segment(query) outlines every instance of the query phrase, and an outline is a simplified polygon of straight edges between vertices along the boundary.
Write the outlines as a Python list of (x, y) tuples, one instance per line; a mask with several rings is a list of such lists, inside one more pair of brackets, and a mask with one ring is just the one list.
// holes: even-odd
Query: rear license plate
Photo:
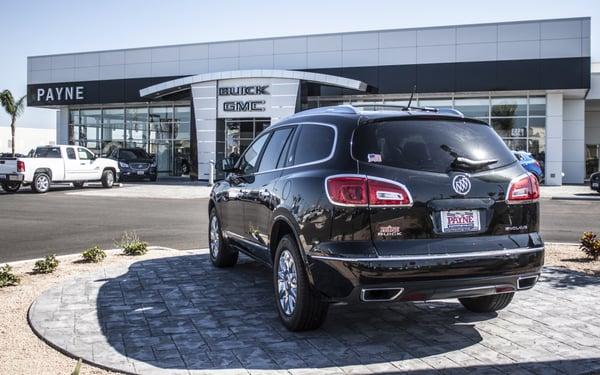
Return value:
[(441, 211), (441, 228), (443, 233), (468, 232), (479, 231), (481, 227), (480, 224), (480, 220), (479, 211), (475, 210), (459, 210), (455, 211)]
[(15, 175), (9, 175), (8, 178), (9, 176), (9, 180), (13, 181), (17, 181), (21, 180), (19, 178), (19, 176)]
[(599, 187), (599, 183), (592, 183), (592, 187), (594, 188), (598, 188)]
[(143, 171), (137, 171), (137, 174), (140, 175), (144, 175), (145, 172)]

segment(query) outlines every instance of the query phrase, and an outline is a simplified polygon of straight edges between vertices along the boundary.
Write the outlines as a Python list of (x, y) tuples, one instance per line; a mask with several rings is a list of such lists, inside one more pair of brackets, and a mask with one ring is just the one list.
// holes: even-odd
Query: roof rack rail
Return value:
[(319, 107), (302, 111), (301, 114), (308, 114), (329, 113), (353, 114), (357, 114), (359, 113), (353, 105), (344, 104), (343, 105)]
[(419, 111), (430, 112), (448, 116), (452, 116), (465, 117), (459, 110), (448, 108), (441, 108), (413, 106), (407, 107), (407, 106), (387, 104), (371, 103), (361, 103), (352, 105), (348, 104), (320, 107), (307, 110), (300, 112), (303, 114), (335, 113), (342, 114), (360, 114), (361, 112), (359, 109), (373, 108), (373, 111), (379, 110), (392, 109), (409, 112), (412, 111)]

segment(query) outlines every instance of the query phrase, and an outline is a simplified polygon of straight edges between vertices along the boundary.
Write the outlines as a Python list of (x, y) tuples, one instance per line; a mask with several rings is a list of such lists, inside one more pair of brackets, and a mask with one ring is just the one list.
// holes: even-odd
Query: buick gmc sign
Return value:
[(224, 86), (218, 88), (218, 97), (233, 97), (222, 100), (222, 112), (264, 112), (265, 108), (266, 100), (245, 98), (243, 97), (257, 97), (271, 95), (268, 91), (269, 85), (239, 85), (235, 86)]

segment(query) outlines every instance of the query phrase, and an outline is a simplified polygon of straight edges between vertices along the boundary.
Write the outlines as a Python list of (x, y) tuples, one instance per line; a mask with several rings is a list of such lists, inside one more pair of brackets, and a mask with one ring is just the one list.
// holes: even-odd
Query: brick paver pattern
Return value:
[(410, 371), (420, 374), (443, 370), (448, 373), (517, 374), (590, 373), (600, 369), (600, 279), (560, 269), (547, 268), (534, 290), (518, 293), (509, 307), (495, 314), (476, 314), (467, 312), (456, 300), (426, 302), (332, 307), (322, 329), (303, 333), (288, 332), (280, 323), (276, 314), (270, 270), (245, 257), (232, 269), (213, 268), (206, 254), (196, 252), (181, 256), (136, 262), (128, 268), (107, 268), (97, 275), (87, 275), (46, 291), (33, 304), (29, 313), (30, 323), (36, 332), (59, 350), (104, 367), (131, 373), (199, 374), (204, 373), (318, 373), (391, 373)]

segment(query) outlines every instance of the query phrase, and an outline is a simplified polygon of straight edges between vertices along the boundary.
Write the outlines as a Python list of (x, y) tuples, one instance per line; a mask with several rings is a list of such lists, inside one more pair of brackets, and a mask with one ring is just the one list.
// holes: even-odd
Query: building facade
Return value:
[(598, 154), (600, 150), (600, 88), (594, 89), (595, 76), (590, 59), (590, 18), (562, 19), (299, 36), (28, 57), (28, 103), (33, 106), (57, 108), (57, 142), (83, 145), (102, 155), (114, 147), (141, 147), (156, 155), (159, 172), (165, 175), (182, 175), (186, 163), (191, 166), (192, 179), (208, 180), (211, 161), (241, 153), (256, 135), (277, 120), (304, 109), (345, 103), (370, 106), (404, 105), (415, 88), (415, 105), (456, 108), (467, 116), (483, 119), (490, 123), (511, 149), (530, 151), (544, 166), (546, 184), (582, 183), (592, 171), (598, 170)]

